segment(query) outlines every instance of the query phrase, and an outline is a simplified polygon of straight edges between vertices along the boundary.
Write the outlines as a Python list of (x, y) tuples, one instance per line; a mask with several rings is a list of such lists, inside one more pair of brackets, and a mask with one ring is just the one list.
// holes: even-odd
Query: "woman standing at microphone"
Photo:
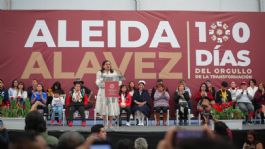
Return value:
[[(113, 116), (118, 116), (120, 111), (118, 103), (118, 98), (114, 97), (106, 97), (105, 94), (105, 81), (114, 81), (118, 80), (119, 75), (116, 71), (111, 68), (111, 63), (109, 60), (105, 60), (102, 64), (101, 70), (97, 72), (96, 77), (96, 84), (99, 88), (97, 95), (96, 104), (96, 112), (103, 116), (103, 121), (104, 125), (109, 127), (112, 128), (112, 124)], [(107, 125), (106, 116), (108, 116), (109, 123)], [(119, 81), (119, 85), (121, 85), (121, 81)]]

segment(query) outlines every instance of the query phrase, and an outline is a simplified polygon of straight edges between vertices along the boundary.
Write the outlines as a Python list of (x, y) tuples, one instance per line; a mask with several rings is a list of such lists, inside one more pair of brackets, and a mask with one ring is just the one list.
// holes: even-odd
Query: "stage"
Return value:
[[(192, 120), (192, 125), (188, 126), (178, 126), (174, 125), (174, 120), (170, 120), (170, 126), (154, 126), (154, 122), (152, 121), (149, 122), (149, 126), (129, 126), (131, 127), (125, 126), (115, 126), (111, 129), (107, 129), (108, 139), (114, 144), (114, 149), (117, 141), (121, 139), (127, 138), (131, 140), (134, 140), (139, 137), (143, 137), (147, 139), (149, 145), (149, 149), (155, 149), (158, 143), (164, 136), (167, 129), (174, 126), (184, 129), (198, 129), (202, 128), (198, 124), (196, 120)], [(51, 126), (47, 121), (47, 127), (49, 134), (58, 137), (63, 133), (67, 131), (77, 131), (86, 137), (90, 134), (91, 125), (95, 124), (93, 120), (87, 120), (87, 127), (81, 127), (80, 124), (81, 122), (77, 120), (73, 122), (75, 126), (71, 127), (65, 126), (56, 126), (58, 125)], [(244, 123), (242, 130), (232, 130), (233, 134), (233, 141), (238, 148), (242, 148), (242, 146), (245, 140), (247, 130), (256, 130), (257, 136), (260, 140), (265, 141), (265, 124), (245, 125)], [(12, 119), (11, 121), (17, 125), (8, 125), (12, 127), (7, 126), (9, 130), (9, 134), (11, 139), (16, 135), (23, 132), (24, 127), (24, 123), (23, 119), (17, 120)], [(102, 121), (97, 121), (97, 124), (102, 124)]]

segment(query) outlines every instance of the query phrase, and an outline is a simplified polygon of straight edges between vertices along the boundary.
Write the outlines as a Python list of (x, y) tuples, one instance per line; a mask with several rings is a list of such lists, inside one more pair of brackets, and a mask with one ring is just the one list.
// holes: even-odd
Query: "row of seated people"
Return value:
[[(260, 110), (262, 118), (262, 123), (264, 123), (264, 84), (260, 83), (258, 87), (254, 86), (257, 82), (253, 79), (249, 81), (249, 88), (246, 82), (242, 82), (240, 89), (236, 88), (235, 82), (231, 82), (230, 88), (228, 90), (228, 83), (224, 81), (221, 85), (222, 87), (219, 91), (215, 93), (215, 88), (211, 86), (211, 82), (209, 80), (201, 84), (199, 91), (195, 96), (195, 101), (198, 103), (197, 108), (201, 113), (205, 113), (209, 112), (212, 104), (232, 101), (237, 102), (239, 107), (246, 115), (246, 119), (249, 120), (253, 117), (254, 107)], [(129, 116), (132, 113), (138, 118), (140, 126), (141, 124), (142, 126), (144, 117), (150, 116), (150, 108), (152, 104), (154, 107), (156, 120), (158, 126), (160, 121), (160, 111), (163, 111), (163, 124), (164, 126), (167, 118), (166, 113), (169, 107), (169, 101), (170, 97), (167, 88), (163, 85), (163, 80), (159, 79), (156, 86), (152, 90), (151, 97), (147, 90), (144, 89), (145, 81), (140, 81), (136, 87), (133, 82), (129, 82), (128, 90), (126, 85), (121, 86), (119, 105), (121, 110), (126, 110)], [(4, 103), (8, 104), (8, 100), (13, 100), (16, 99), (21, 106), (28, 95), (29, 96), (33, 105), (37, 100), (45, 106), (51, 103), (53, 107), (53, 111), (61, 111), (61, 106), (64, 102), (59, 103), (58, 96), (65, 93), (61, 88), (61, 84), (59, 82), (55, 82), (51, 88), (45, 93), (41, 84), (38, 84), (36, 80), (33, 80), (32, 86), (25, 92), (23, 82), (19, 82), (15, 79), (8, 91), (4, 89), (3, 80), (0, 80), (0, 87), (1, 95), (4, 99)], [(187, 119), (187, 109), (192, 109), (191, 98), (191, 92), (184, 81), (182, 80), (179, 84), (174, 96), (175, 106), (180, 112), (179, 113), (180, 120), (185, 122)], [(67, 106), (73, 105), (68, 109), (70, 113), (69, 117), (70, 125), (72, 120), (72, 113), (78, 109), (83, 119), (83, 115), (84, 107), (76, 106), (71, 102), (76, 101), (80, 101), (85, 107), (89, 105), (91, 107), (87, 99), (91, 91), (83, 85), (83, 81), (77, 79), (74, 83), (80, 84), (81, 95), (74, 94), (74, 88), (71, 89), (71, 92), (66, 101)], [(129, 94), (133, 99), (132, 105), (129, 105), (128, 98), (125, 92), (129, 92)], [(55, 108), (56, 103), (60, 104), (60, 108)], [(127, 115), (127, 125), (130, 125), (130, 123)], [(69, 98), (73, 97), (77, 99), (72, 100)], [(81, 102), (80, 97), (85, 99)], [(61, 118), (59, 118), (59, 122), (61, 123)], [(54, 117), (52, 114), (52, 121)], [(137, 90), (136, 94), (133, 93)]]

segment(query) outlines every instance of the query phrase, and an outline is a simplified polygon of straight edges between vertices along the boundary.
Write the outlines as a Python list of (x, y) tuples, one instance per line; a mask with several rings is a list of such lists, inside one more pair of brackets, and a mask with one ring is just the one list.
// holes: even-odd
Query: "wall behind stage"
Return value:
[(15, 78), (25, 81), (28, 86), (33, 78), (43, 81), (46, 87), (51, 86), (55, 80), (61, 81), (66, 90), (72, 86), (72, 81), (76, 78), (82, 78), (87, 86), (96, 92), (97, 88), (95, 84), (95, 73), (99, 70), (104, 59), (109, 59), (112, 63), (113, 68), (125, 75), (126, 81), (143, 79), (147, 81), (147, 88), (153, 87), (157, 78), (164, 79), (170, 91), (176, 90), (178, 80), (182, 79), (186, 80), (193, 91), (197, 91), (201, 83), (207, 79), (213, 80), (214, 85), (218, 86), (222, 80), (230, 81), (235, 80), (239, 82), (253, 78), (263, 82), (265, 71), (263, 67), (264, 48), (263, 40), (265, 21), (265, 13), (198, 12), (176, 11), (55, 11), (0, 11), (0, 45), (1, 49), (0, 70), (0, 77), (8, 83)]

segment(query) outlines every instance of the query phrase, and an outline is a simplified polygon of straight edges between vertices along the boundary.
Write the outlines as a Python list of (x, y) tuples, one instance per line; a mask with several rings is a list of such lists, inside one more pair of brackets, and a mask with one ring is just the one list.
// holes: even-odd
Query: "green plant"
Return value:
[(244, 117), (244, 113), (236, 106), (235, 107), (235, 103), (231, 103), (233, 102), (229, 103), (217, 104), (213, 105), (213, 107), (211, 111), (212, 117), (213, 115), (215, 119), (221, 120), (225, 120), (242, 119)]
[(11, 100), (9, 105), (5, 106), (2, 107), (2, 116), (5, 117), (24, 117), (30, 112), (30, 108), (31, 108), (29, 99), (26, 99), (24, 105), (18, 104), (16, 100)]

